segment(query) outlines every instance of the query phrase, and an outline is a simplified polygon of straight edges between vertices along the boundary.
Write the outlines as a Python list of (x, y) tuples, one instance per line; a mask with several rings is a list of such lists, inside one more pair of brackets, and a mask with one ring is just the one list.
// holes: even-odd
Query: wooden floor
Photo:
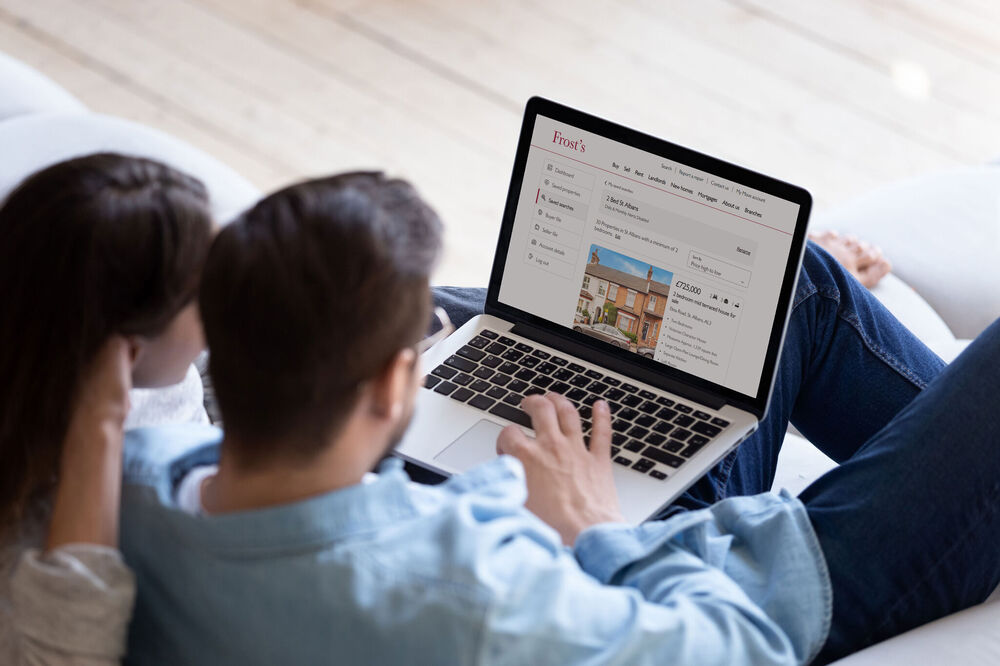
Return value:
[(125, 116), (170, 132), (220, 157), (266, 190), (305, 176), (361, 167), (380, 167), (413, 180), (440, 212), (448, 225), (447, 254), (437, 278), (441, 283), (486, 283), (523, 103), (532, 93), (548, 96), (806, 186), (822, 209), (892, 179), (1000, 156), (1000, 4), (994, 0), (505, 0), (0, 0), (0, 48), (45, 72), (95, 110)]

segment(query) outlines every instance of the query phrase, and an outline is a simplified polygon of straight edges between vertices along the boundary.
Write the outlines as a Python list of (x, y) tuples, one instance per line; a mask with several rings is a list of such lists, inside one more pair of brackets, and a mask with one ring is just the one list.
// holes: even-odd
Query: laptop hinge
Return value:
[(599, 366), (635, 379), (709, 407), (714, 410), (720, 410), (728, 402), (723, 398), (690, 386), (650, 369), (622, 360), (541, 328), (518, 322), (510, 331), (513, 333), (560, 350)]

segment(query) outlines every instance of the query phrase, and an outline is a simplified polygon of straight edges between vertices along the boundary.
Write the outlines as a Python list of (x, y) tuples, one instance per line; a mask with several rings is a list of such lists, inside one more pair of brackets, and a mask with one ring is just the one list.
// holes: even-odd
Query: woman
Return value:
[(27, 178), (0, 207), (0, 436), (0, 663), (116, 663), (122, 656), (134, 592), (133, 578), (116, 551), (123, 431), (130, 387), (160, 387), (182, 380), (203, 343), (194, 297), (212, 235), (207, 193), (201, 182), (154, 161), (111, 154), (98, 154), (62, 162)]

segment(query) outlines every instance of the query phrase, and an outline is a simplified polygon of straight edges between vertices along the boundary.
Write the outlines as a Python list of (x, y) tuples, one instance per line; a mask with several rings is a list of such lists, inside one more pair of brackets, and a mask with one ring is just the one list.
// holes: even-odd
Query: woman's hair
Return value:
[(96, 154), (62, 162), (36, 173), (20, 184), (0, 207), (0, 535), (21, 521), (35, 501), (48, 496), (55, 485), (62, 448), (81, 380), (100, 347), (112, 334), (157, 336), (197, 294), (201, 268), (213, 235), (206, 188), (199, 180), (152, 160), (113, 154)]

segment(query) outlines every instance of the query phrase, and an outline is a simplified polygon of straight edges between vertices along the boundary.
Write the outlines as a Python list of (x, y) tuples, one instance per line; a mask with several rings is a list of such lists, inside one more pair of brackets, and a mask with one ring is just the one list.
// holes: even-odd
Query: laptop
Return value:
[(406, 460), (444, 475), (458, 474), (495, 457), (498, 432), (513, 422), (530, 433), (531, 421), (518, 406), (524, 396), (552, 391), (563, 394), (578, 407), (588, 439), (593, 401), (605, 399), (612, 410), (612, 466), (623, 513), (634, 524), (655, 516), (755, 431), (768, 406), (802, 257), (812, 197), (804, 189), (536, 96), (526, 106), (483, 315), (477, 316), (424, 353), (425, 383), (418, 396), (414, 418), (396, 453)]

